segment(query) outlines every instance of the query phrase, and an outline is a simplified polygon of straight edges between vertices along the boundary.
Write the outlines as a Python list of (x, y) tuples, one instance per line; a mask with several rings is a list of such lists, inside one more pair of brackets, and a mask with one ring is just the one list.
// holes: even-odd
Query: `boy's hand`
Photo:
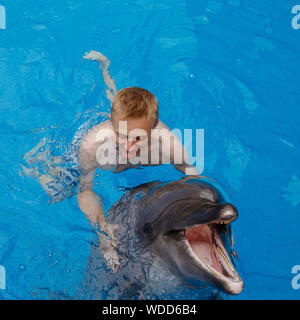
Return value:
[(109, 61), (102, 53), (95, 51), (91, 50), (93, 51), (87, 52), (84, 53), (86, 54), (82, 57), (85, 59), (92, 60), (96, 60), (96, 61), (105, 63), (108, 66), (110, 62)]
[(114, 235), (114, 231), (115, 231), (120, 227), (117, 225), (109, 224), (105, 223), (107, 224), (101, 226), (101, 231), (105, 232), (108, 236), (107, 236), (101, 232), (98, 233), (100, 242), (100, 246), (105, 258), (107, 262), (108, 267), (114, 271), (115, 272), (119, 269), (121, 265), (118, 254), (117, 253), (115, 249), (118, 245), (118, 242)]

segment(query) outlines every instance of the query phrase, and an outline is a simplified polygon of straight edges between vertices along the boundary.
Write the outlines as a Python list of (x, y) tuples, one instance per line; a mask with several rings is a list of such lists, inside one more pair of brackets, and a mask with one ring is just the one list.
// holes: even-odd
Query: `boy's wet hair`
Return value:
[(135, 119), (145, 117), (149, 119), (153, 119), (154, 122), (156, 122), (158, 117), (158, 104), (157, 100), (153, 94), (149, 91), (145, 89), (136, 87), (128, 87), (120, 90), (115, 96), (112, 104), (112, 108), (111, 113), (112, 119), (117, 116), (121, 120), (133, 118)]

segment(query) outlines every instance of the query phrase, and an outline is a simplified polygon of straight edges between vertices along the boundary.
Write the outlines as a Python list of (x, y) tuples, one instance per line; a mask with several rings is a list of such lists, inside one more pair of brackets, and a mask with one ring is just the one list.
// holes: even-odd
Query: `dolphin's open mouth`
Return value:
[(231, 220), (217, 220), (209, 223), (186, 228), (171, 232), (173, 238), (180, 242), (180, 244), (193, 260), (195, 264), (213, 280), (213, 284), (230, 294), (239, 294), (243, 289), (243, 282), (231, 262), (228, 254), (219, 235), (222, 224), (230, 224)]

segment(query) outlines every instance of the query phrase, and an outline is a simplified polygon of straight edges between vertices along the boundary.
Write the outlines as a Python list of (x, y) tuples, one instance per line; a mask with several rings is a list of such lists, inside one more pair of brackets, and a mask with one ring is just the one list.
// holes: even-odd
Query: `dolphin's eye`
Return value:
[(144, 233), (152, 233), (152, 230), (153, 232), (151, 225), (149, 223), (145, 223), (147, 224), (144, 224), (143, 229)]

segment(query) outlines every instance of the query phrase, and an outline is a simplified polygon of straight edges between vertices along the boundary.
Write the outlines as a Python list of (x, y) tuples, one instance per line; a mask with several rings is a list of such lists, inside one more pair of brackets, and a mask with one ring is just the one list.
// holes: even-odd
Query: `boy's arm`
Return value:
[[(200, 175), (196, 167), (189, 163), (190, 159), (189, 155), (186, 149), (178, 138), (174, 135), (170, 129), (170, 128), (160, 121), (160, 127), (163, 128), (167, 129), (169, 131), (170, 145), (170, 160), (174, 167), (186, 175)], [(164, 155), (164, 152), (169, 151), (162, 148), (162, 152)]]
[[(180, 171), (186, 175), (199, 175), (199, 173), (197, 169), (193, 165), (189, 163), (190, 161), (189, 155), (187, 151), (180, 141), (176, 136), (171, 133), (172, 137), (171, 138), (171, 161), (175, 168)], [(182, 159), (180, 163), (176, 163), (175, 159), (179, 159), (181, 157)]]
[(83, 141), (80, 147), (78, 156), (80, 173), (80, 185), (78, 189), (77, 199), (79, 207), (85, 214), (92, 224), (101, 222), (101, 226), (105, 222), (104, 217), (104, 213), (103, 209), (102, 200), (93, 190), (92, 186), (95, 173), (96, 169), (96, 163), (91, 159), (93, 159), (87, 143)]
[(90, 149), (87, 144), (83, 141), (78, 154), (79, 166), (81, 172), (80, 179), (80, 185), (78, 189), (77, 199), (80, 208), (88, 218), (92, 224), (100, 223), (100, 229), (107, 234), (110, 238), (108, 238), (101, 232), (97, 232), (100, 240), (100, 246), (108, 265), (113, 271), (117, 271), (120, 266), (119, 258), (115, 250), (117, 243), (113, 232), (118, 226), (106, 223), (104, 215), (103, 202), (101, 198), (94, 192), (92, 187), (93, 183), (92, 182), (96, 171), (97, 165), (93, 160)]
[(105, 57), (102, 53), (95, 51), (89, 51), (91, 52), (86, 52), (83, 58), (85, 59), (98, 61), (99, 65), (99, 68), (102, 69), (103, 78), (106, 85), (107, 85), (108, 89), (106, 89), (106, 93), (107, 97), (110, 101), (112, 104), (114, 96), (117, 94), (117, 90), (113, 78), (109, 75), (108, 68), (110, 64), (110, 62), (107, 57)]
[(80, 185), (78, 189), (77, 200), (78, 200), (78, 204), (80, 208), (85, 214), (92, 224), (99, 223), (103, 226), (105, 224), (103, 207), (102, 203), (103, 203), (102, 199), (93, 191), (92, 186), (92, 180), (95, 173), (95, 169), (87, 173), (80, 167), (81, 172), (80, 181)]

